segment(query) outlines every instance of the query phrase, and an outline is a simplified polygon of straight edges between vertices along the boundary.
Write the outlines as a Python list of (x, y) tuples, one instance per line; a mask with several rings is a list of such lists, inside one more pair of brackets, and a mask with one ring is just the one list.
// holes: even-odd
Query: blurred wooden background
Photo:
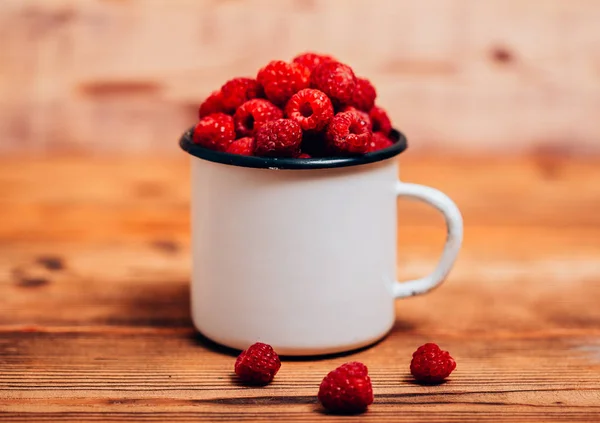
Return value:
[(407, 132), (413, 151), (463, 154), (553, 152), (569, 154), (600, 153), (600, 0), (587, 0), (147, 0), (1, 0), (0, 5), (0, 152), (92, 151), (145, 152), (160, 150), (177, 154), (176, 141), (180, 133), (195, 121), (197, 106), (207, 93), (235, 75), (252, 75), (271, 58), (289, 58), (303, 50), (327, 51), (353, 66), (358, 73), (370, 77), (379, 89), (379, 103), (389, 109), (397, 127)]

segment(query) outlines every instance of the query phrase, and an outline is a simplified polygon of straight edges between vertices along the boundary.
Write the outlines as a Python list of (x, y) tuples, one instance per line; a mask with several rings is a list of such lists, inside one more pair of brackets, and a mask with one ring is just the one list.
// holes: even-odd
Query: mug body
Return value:
[(263, 169), (226, 165), (192, 156), (192, 235), (193, 265), (191, 289), (192, 318), (195, 326), (202, 334), (220, 344), (241, 350), (258, 341), (270, 344), (282, 355), (313, 355), (347, 351), (371, 344), (386, 335), (394, 323), (395, 315), (393, 287), (396, 269), (396, 203), (397, 161), (393, 158), (363, 165), (337, 168), (289, 170)]

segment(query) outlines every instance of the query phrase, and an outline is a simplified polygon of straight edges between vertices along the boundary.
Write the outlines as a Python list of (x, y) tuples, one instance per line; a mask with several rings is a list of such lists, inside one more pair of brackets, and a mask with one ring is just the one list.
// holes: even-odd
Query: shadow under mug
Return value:
[[(181, 137), (180, 146), (191, 155), (192, 201), (192, 255), (191, 302), (193, 322), (199, 332), (217, 343), (240, 350), (258, 341), (270, 344), (281, 355), (318, 355), (348, 351), (375, 343), (389, 332), (395, 321), (395, 299), (425, 293), (442, 282), (454, 264), (462, 243), (463, 223), (459, 209), (446, 195), (432, 188), (399, 181), (396, 156), (406, 148), (406, 137), (394, 130), (397, 141), (389, 148), (357, 157), (319, 158), (308, 159), (248, 157), (212, 151), (194, 144), (191, 139), (193, 127)], [(444, 215), (447, 226), (447, 240), (440, 260), (431, 274), (423, 278), (406, 282), (396, 282), (397, 214), (397, 197), (405, 197), (429, 203)]]

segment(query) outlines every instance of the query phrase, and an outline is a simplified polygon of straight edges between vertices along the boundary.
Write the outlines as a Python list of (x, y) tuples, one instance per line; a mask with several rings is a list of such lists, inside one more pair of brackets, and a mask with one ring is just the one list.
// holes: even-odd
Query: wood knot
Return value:
[(65, 266), (63, 259), (57, 256), (41, 256), (37, 258), (37, 263), (49, 270), (55, 270), (53, 271), (62, 270), (66, 267)]
[(58, 256), (44, 255), (36, 258), (31, 262), (15, 267), (12, 271), (15, 285), (26, 288), (37, 288), (47, 285), (51, 282), (53, 274), (64, 269), (65, 267), (64, 260)]
[(151, 246), (156, 249), (165, 253), (169, 254), (173, 254), (177, 253), (180, 249), (180, 246), (175, 241), (167, 240), (155, 240), (150, 243)]
[(512, 52), (505, 47), (501, 46), (497, 46), (492, 49), (491, 54), (492, 59), (496, 62), (503, 64), (507, 64), (514, 61), (514, 56)]
[(22, 267), (13, 269), (13, 276), (15, 280), (15, 284), (20, 287), (29, 288), (35, 288), (43, 286), (49, 284), (50, 280), (46, 274), (49, 271), (45, 270), (40, 271), (40, 268), (34, 268)]

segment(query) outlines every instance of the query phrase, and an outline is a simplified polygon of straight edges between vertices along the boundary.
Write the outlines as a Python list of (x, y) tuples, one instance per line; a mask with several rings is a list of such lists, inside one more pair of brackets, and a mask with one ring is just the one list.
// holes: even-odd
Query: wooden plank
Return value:
[[(562, 230), (560, 236), (548, 236), (548, 230), (539, 232), (508, 227), (500, 227), (493, 230), (481, 228), (468, 232), (464, 251), (445, 286), (426, 296), (397, 302), (398, 324), (419, 332), (449, 334), (467, 332), (489, 337), (537, 333), (561, 334), (585, 330), (600, 337), (600, 309), (596, 306), (600, 296), (599, 229), (582, 235), (580, 231)], [(92, 244), (86, 242), (65, 244), (41, 243), (0, 247), (0, 310), (0, 325), (5, 325), (5, 330), (43, 330), (47, 328), (84, 326), (86, 330), (111, 331), (113, 327), (148, 328), (190, 328), (189, 295), (190, 252), (187, 243), (167, 247), (151, 239), (146, 243), (131, 242)], [(442, 240), (442, 228), (417, 229), (401, 236), (403, 245), (398, 255), (398, 277), (404, 280), (425, 275), (433, 269)], [(528, 240), (515, 250), (510, 250), (516, 236)], [(48, 268), (48, 259), (60, 262), (61, 269)], [(467, 297), (470, 302), (454, 310), (454, 305), (463, 303)]]
[[(4, 158), (0, 160), (0, 326), (0, 420), (4, 422), (35, 421), (340, 421), (348, 418), (324, 415), (315, 398), (321, 378), (331, 369), (344, 361), (359, 360), (369, 365), (377, 401), (359, 421), (600, 421), (600, 283), (600, 223), (598, 218), (600, 167), (595, 161), (577, 161), (548, 156), (499, 162), (495, 159), (402, 158), (403, 178), (437, 186), (456, 198), (466, 217), (465, 245), (458, 264), (445, 285), (426, 296), (398, 301), (396, 325), (390, 335), (376, 346), (350, 354), (309, 360), (286, 359), (274, 383), (262, 389), (239, 386), (231, 375), (235, 354), (195, 334), (189, 315), (188, 167), (186, 159), (72, 157)], [(401, 204), (397, 276), (402, 279), (426, 274), (435, 263), (444, 235), (440, 218), (422, 206)], [(437, 342), (455, 356), (459, 366), (447, 383), (427, 388), (410, 382), (408, 367), (412, 351), (427, 340)]]
[(172, 151), (172, 144), (183, 130), (194, 122), (198, 104), (207, 94), (235, 75), (254, 75), (257, 69), (273, 58), (288, 59), (307, 48), (328, 52), (353, 65), (359, 74), (369, 76), (378, 87), (380, 103), (389, 110), (397, 126), (407, 133), (416, 151), (520, 153), (525, 151), (554, 150), (577, 154), (600, 151), (598, 117), (600, 109), (600, 33), (597, 29), (600, 13), (596, 0), (487, 0), (434, 0), (423, 2), (400, 0), (300, 1), (296, 0), (264, 1), (171, 0), (168, 8), (163, 1), (6, 0), (0, 3), (0, 117), (0, 151)]
[(236, 384), (232, 376), (234, 356), (188, 333), (148, 334), (132, 332), (127, 334), (59, 333), (11, 333), (2, 337), (0, 357), (5, 367), (0, 376), (0, 415), (4, 421), (94, 421), (98, 420), (159, 421), (264, 421), (303, 421), (312, 419), (339, 421), (338, 417), (322, 415), (316, 400), (316, 394), (321, 379), (331, 368), (350, 360), (359, 360), (369, 365), (377, 400), (361, 421), (412, 421), (423, 418), (434, 421), (562, 421), (594, 421), (599, 415), (600, 389), (597, 376), (600, 370), (598, 338), (572, 337), (556, 337), (486, 340), (475, 337), (452, 337), (436, 336), (436, 340), (451, 351), (457, 360), (458, 366), (450, 381), (440, 386), (424, 387), (411, 383), (408, 368), (410, 355), (415, 347), (431, 339), (430, 335), (417, 334), (398, 328), (388, 338), (375, 347), (352, 355), (313, 361), (285, 361), (274, 383), (264, 388), (247, 388)]
[[(189, 164), (182, 152), (179, 157), (166, 160), (117, 157), (99, 157), (82, 159), (75, 156), (50, 159), (44, 158), (0, 159), (0, 203), (3, 213), (3, 223), (0, 227), (0, 242), (8, 243), (34, 241), (64, 242), (88, 240), (114, 242), (131, 239), (136, 240), (152, 237), (182, 241), (186, 239), (189, 226)], [(409, 153), (400, 158), (402, 180), (431, 185), (444, 191), (454, 199), (462, 210), (469, 229), (473, 225), (543, 226), (578, 227), (583, 232), (600, 224), (600, 216), (596, 211), (600, 201), (600, 186), (597, 160), (571, 162), (568, 158), (538, 156), (508, 161), (469, 159), (452, 157), (419, 158)], [(399, 203), (401, 228), (405, 231), (416, 225), (428, 226), (442, 221), (433, 210), (419, 204), (403, 201)], [(49, 189), (46, 181), (51, 173), (53, 186), (60, 189)]]

